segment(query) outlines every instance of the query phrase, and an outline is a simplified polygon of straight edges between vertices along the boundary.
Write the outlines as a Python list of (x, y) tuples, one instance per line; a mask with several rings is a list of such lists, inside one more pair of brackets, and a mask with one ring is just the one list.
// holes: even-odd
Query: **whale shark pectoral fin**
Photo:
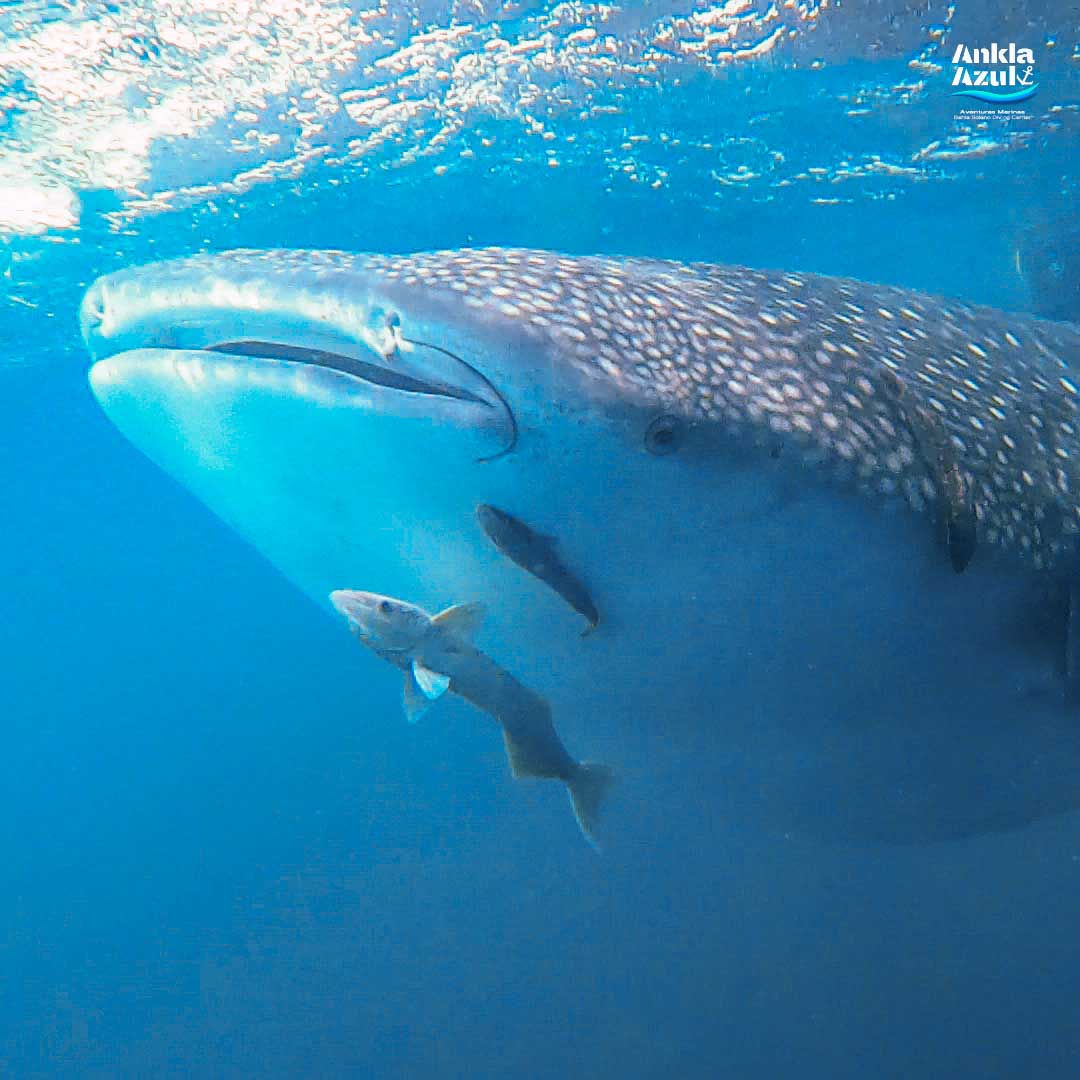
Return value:
[(411, 670), (404, 672), (403, 706), (408, 724), (416, 724), (432, 705), (433, 701), (424, 695), (417, 683)]
[(432, 623), (444, 631), (448, 631), (467, 641), (472, 641), (481, 626), (486, 613), (484, 605), (480, 603), (469, 603), (452, 606), (433, 616)]
[(436, 700), (444, 694), (449, 687), (451, 681), (449, 676), (429, 669), (419, 662), (414, 660), (412, 665), (411, 672), (416, 684), (426, 699), (430, 701)]

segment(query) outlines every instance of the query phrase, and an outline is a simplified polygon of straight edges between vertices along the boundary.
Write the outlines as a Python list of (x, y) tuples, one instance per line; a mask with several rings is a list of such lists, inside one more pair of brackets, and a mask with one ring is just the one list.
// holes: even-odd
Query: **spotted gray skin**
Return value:
[(871, 493), (902, 495), (917, 511), (950, 498), (946, 478), (933, 474), (882, 375), (895, 372), (905, 382), (907, 400), (939, 416), (952, 442), (976, 511), (981, 540), (1023, 553), (1039, 568), (1057, 564), (1080, 523), (1077, 397), (1080, 378), (1070, 374), (1068, 359), (1080, 357), (1080, 329), (851, 280), (695, 264), (602, 258), (572, 258), (536, 252), (488, 250), (423, 255), (384, 261), (380, 272), (406, 286), (439, 284), (474, 305), (519, 317), (527, 335), (557, 350), (582, 372), (681, 417), (794, 440), (811, 456)]
[(1068, 367), (1080, 354), (1080, 328), (935, 298), (891, 287), (815, 275), (641, 259), (565, 256), (541, 251), (489, 248), (386, 257), (333, 252), (241, 251), (162, 264), (154, 269), (164, 290), (172, 273), (183, 288), (202, 260), (228, 270), (240, 290), (246, 273), (261, 285), (279, 274), (293, 290), (307, 278), (325, 294), (339, 278), (343, 304), (351, 282), (360, 273), (389, 297), (421, 289), (432, 312), (464, 309), (479, 321), (514, 320), (524, 349), (534, 346), (584, 374), (598, 401), (633, 400), (693, 424), (711, 424), (762, 443), (778, 439), (799, 446), (809, 459), (871, 494), (902, 497), (920, 512), (948, 500), (945, 477), (933, 475), (891, 388), (890, 378), (903, 380), (905, 405), (940, 417), (977, 517), (979, 542), (1017, 552), (1039, 569), (1059, 565), (1080, 523), (1080, 440), (1077, 433), (1078, 377)]

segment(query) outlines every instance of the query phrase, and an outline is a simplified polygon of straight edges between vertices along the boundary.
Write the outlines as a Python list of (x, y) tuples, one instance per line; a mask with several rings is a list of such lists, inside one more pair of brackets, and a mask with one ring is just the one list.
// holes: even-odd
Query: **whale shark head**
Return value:
[[(619, 263), (575, 264), (573, 260), (534, 252), (455, 252), (402, 258), (338, 253), (241, 251), (154, 264), (107, 275), (87, 290), (79, 317), (93, 362), (89, 383), (107, 415), (146, 454), (186, 484), (321, 604), (333, 589), (362, 588), (407, 598), (435, 610), (458, 600), (502, 597), (496, 608), (519, 629), (535, 623), (575, 626), (574, 613), (495, 550), (476, 521), (476, 506), (492, 503), (557, 539), (568, 561), (594, 565), (588, 586), (603, 595), (628, 569), (597, 521), (641, 518), (634, 531), (671, 530), (655, 501), (681, 467), (699, 475), (666, 505), (693, 519), (713, 437), (685, 401), (662, 392), (662, 355), (632, 291), (633, 281)], [(747, 487), (752, 509), (766, 497)]]
[[(629, 534), (673, 552), (684, 524), (706, 521), (717, 500), (700, 497), (707, 486), (722, 487), (740, 515), (767, 510), (773, 497), (758, 475), (718, 469), (715, 449), (725, 436), (682, 391), (663, 338), (671, 330), (646, 302), (672, 298), (690, 315), (677, 290), (700, 286), (695, 274), (676, 264), (652, 264), (651, 291), (642, 296), (630, 262), (575, 260), (545, 253), (490, 250), (394, 258), (321, 252), (233, 252), (136, 267), (98, 279), (83, 298), (80, 320), (93, 363), (89, 383), (107, 415), (144, 452), (198, 494), (321, 604), (333, 589), (361, 587), (414, 600), (434, 610), (456, 601), (502, 595), (501, 609), (515, 625), (574, 618), (559, 601), (497, 552), (476, 522), (476, 507), (491, 503), (557, 541), (569, 564), (592, 565), (586, 585), (598, 595), (624, 592), (623, 580), (639, 573)], [(671, 598), (708, 583), (691, 573), (672, 585)], [(708, 551), (695, 554), (698, 574), (710, 575), (715, 559)], [(627, 523), (617, 543), (599, 523)]]
[[(917, 840), (1008, 826), (1076, 803), (1067, 766), (1046, 780), (1033, 764), (1019, 794), (1013, 769), (1018, 760), (1080, 762), (1055, 712), (1047, 706), (1041, 725), (999, 725), (984, 753), (970, 749), (1001, 701), (1046, 691), (1043, 662), (1028, 670), (1007, 646), (1000, 620), (1029, 582), (984, 559), (958, 579), (934, 546), (932, 524), (905, 511), (882, 514), (878, 503), (894, 491), (920, 506), (931, 492), (904, 426), (850, 358), (876, 345), (900, 367), (910, 342), (932, 350), (933, 302), (898, 290), (860, 298), (850, 282), (814, 292), (807, 276), (496, 249), (393, 257), (326, 252), (246, 251), (200, 256), (121, 271), (94, 282), (80, 309), (93, 391), (108, 417), (135, 445), (194, 492), (320, 605), (343, 588), (402, 598), (429, 611), (478, 600), (489, 610), (481, 647), (549, 699), (561, 731), (658, 753), (657, 731), (675, 748), (712, 731), (723, 747), (725, 804), (778, 827)], [(477, 521), (481, 505), (496, 507), (541, 537), (599, 612), (598, 632), (581, 639), (581, 616), (538, 574), (500, 553)], [(855, 486), (840, 490), (822, 480), (820, 457), (833, 458)], [(969, 316), (945, 309), (943, 338), (951, 348)], [(816, 331), (836, 310), (835, 337)], [(967, 431), (988, 429), (989, 418), (976, 416)], [(1016, 326), (999, 341), (1025, 340)]]
[[(178, 260), (111, 274), (95, 282), (84, 297), (79, 317), (85, 342), (96, 361), (90, 380), (101, 398), (131, 378), (143, 377), (169, 353), (178, 378), (264, 385), (323, 404), (456, 425), (512, 453), (522, 429), (548, 431), (554, 415), (576, 410), (628, 423), (641, 445), (660, 453), (674, 449), (675, 423), (646, 432), (639, 421), (663, 402), (658, 373), (661, 342), (643, 334), (639, 297), (627, 294), (613, 311), (609, 298), (629, 291), (631, 283), (616, 262), (585, 268), (546, 253), (493, 251), (443, 253), (402, 259), (335, 253), (241, 251)], [(668, 277), (694, 276), (671, 263)], [(637, 360), (636, 374), (626, 362), (628, 352)]]
[[(168, 380), (167, 368), (189, 385), (239, 382), (326, 405), (453, 426), (469, 433), (472, 442), (512, 449), (517, 435), (514, 415), (494, 383), (454, 349), (470, 354), (483, 351), (489, 366), (502, 354), (482, 325), (439, 322), (436, 290), (406, 286), (379, 272), (381, 260), (343, 256), (303, 261), (286, 253), (237, 252), (220, 258), (194, 258), (111, 275), (96, 282), (84, 297), (80, 317), (84, 338), (96, 362), (90, 380), (102, 401), (133, 381)], [(447, 324), (463, 333), (446, 334)]]

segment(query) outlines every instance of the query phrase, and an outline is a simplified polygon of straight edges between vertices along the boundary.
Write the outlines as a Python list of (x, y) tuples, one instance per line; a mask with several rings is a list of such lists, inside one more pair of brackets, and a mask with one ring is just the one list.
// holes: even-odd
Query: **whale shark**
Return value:
[[(366, 589), (436, 611), (468, 595), (489, 611), (479, 643), (549, 702), (560, 729), (601, 748), (625, 776), (647, 777), (651, 761), (680, 759), (732, 823), (856, 842), (925, 843), (1019, 827), (1080, 805), (1080, 717), (1065, 703), (1080, 667), (1076, 542), (1080, 519), (1078, 327), (848, 279), (704, 264), (494, 248), (388, 255), (292, 250), (236, 250), (133, 267), (102, 277), (87, 290), (80, 312), (92, 390), (109, 420), (150, 459), (177, 478), (321, 606), (334, 589)], [(494, 506), (557, 549), (603, 620), (583, 639), (579, 615), (549, 584), (508, 557), (477, 522), (479, 507)]]

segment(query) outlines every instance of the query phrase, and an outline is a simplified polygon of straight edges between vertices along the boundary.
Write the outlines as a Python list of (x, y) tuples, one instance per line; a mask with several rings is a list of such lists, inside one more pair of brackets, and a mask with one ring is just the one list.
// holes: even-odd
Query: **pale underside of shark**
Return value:
[[(739, 821), (826, 835), (920, 841), (1011, 827), (1080, 804), (1080, 718), (1062, 705), (1080, 492), (1077, 385), (1067, 363), (1080, 354), (1080, 329), (859, 282), (727, 267), (492, 249), (389, 257), (306, 251), (241, 251), (150, 265), (101, 278), (88, 292), (81, 312), (94, 392), (108, 416), (137, 447), (187, 486), (320, 604), (342, 587), (378, 591), (436, 610), (468, 598), (489, 608), (482, 644), (549, 699), (560, 730), (619, 765), (618, 747), (642, 766), (684, 753), (688, 775), (715, 787), (718, 810)], [(557, 545), (558, 557), (596, 604), (600, 628), (583, 640), (581, 619), (553, 589), (499, 552), (476, 520), (477, 506), (494, 505)], [(952, 572), (943, 531), (956, 513), (970, 514), (976, 551), (963, 575)]]

